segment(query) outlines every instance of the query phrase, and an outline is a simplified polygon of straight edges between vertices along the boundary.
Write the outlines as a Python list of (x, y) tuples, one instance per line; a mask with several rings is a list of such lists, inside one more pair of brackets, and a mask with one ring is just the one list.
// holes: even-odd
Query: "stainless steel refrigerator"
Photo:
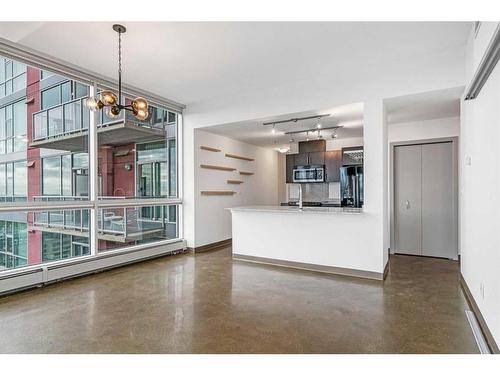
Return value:
[(340, 168), (340, 191), (341, 205), (344, 207), (354, 207), (359, 208), (363, 207), (364, 195), (363, 166), (347, 166)]

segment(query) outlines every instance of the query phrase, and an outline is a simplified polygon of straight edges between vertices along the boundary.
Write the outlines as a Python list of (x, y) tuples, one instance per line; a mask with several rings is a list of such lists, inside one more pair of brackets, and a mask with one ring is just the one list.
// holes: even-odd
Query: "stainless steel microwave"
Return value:
[(297, 183), (306, 182), (324, 182), (325, 180), (324, 165), (310, 165), (308, 166), (296, 166), (293, 170), (293, 182)]

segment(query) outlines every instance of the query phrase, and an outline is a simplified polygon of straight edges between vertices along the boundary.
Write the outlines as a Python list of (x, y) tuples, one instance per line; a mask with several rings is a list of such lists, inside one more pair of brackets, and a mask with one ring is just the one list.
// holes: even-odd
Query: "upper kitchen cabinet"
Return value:
[(345, 165), (362, 165), (363, 163), (363, 146), (358, 146), (354, 147), (348, 147), (342, 148), (342, 164)]
[(295, 157), (298, 155), (294, 154), (287, 154), (286, 157), (286, 183), (293, 183), (293, 171), (295, 164)]
[(309, 165), (309, 153), (298, 153), (300, 154), (295, 154), (294, 160), (295, 166)]
[(319, 151), (321, 152), (312, 152), (308, 153), (308, 158), (309, 160), (308, 165), (321, 165), (325, 164), (325, 152), (323, 151)]
[(295, 165), (323, 165), (325, 162), (324, 155), (326, 148), (326, 140), (315, 140), (313, 141), (299, 142), (299, 154), (295, 154)]
[(326, 141), (322, 139), (318, 140), (308, 141), (303, 142), (299, 142), (299, 154), (305, 153), (320, 152), (324, 152), (326, 149)]
[(340, 182), (340, 169), (342, 166), (342, 150), (331, 150), (333, 151), (328, 151), (324, 153), (325, 175), (325, 182)]

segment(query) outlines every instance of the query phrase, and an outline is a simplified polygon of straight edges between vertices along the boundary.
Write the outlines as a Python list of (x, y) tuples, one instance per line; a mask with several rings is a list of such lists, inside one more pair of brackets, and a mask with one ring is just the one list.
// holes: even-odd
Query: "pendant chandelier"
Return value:
[(106, 116), (110, 118), (117, 118), (122, 110), (131, 111), (138, 120), (143, 121), (147, 119), (149, 115), (149, 105), (146, 99), (139, 97), (131, 101), (131, 103), (127, 105), (122, 103), (122, 81), (121, 77), (122, 73), (121, 62), (121, 34), (126, 32), (126, 28), (124, 26), (117, 24), (113, 24), (113, 30), (118, 33), (118, 95), (111, 91), (107, 90), (101, 91), (98, 97), (90, 97), (86, 99), (85, 104), (88, 109), (95, 112), (95, 111), (105, 109)]

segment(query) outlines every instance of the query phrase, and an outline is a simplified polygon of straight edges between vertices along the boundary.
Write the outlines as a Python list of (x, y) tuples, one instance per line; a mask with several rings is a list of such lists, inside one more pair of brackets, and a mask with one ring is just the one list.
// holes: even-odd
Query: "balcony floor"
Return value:
[(478, 349), (464, 313), (467, 305), (459, 286), (459, 265), (453, 261), (405, 256), (391, 256), (389, 275), (385, 282), (366, 280), (232, 261), (230, 247), (218, 251), (164, 257), (32, 290), (0, 299), (0, 352), (8, 353), (477, 353)]

